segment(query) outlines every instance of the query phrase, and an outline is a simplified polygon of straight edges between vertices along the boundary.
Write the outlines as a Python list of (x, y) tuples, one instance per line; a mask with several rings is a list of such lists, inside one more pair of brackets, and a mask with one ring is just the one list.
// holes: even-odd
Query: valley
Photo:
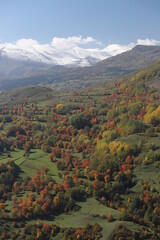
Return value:
[(67, 90), (61, 83), (64, 90), (33, 85), (2, 92), (0, 96), (0, 225), (0, 239), (41, 239), (87, 239), (102, 239), (106, 240), (117, 239), (159, 239), (160, 235), (160, 194), (159, 190), (160, 180), (160, 76), (160, 62), (156, 63), (136, 73), (124, 76), (113, 81), (105, 80), (99, 84), (95, 83), (83, 88), (78, 88)]

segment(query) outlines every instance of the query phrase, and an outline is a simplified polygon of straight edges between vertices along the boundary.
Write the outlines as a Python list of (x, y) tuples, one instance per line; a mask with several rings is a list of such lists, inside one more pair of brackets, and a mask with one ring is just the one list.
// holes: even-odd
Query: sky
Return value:
[(88, 48), (92, 48), (105, 49), (111, 46), (116, 52), (116, 45), (118, 48), (128, 49), (137, 44), (152, 45), (160, 44), (160, 16), (159, 12), (160, 8), (160, 0), (0, 0), (0, 44), (4, 44), (9, 43), (17, 45), (17, 42), (25, 47), (29, 44), (36, 43), (41, 44), (39, 45), (49, 44), (59, 49), (63, 46), (63, 48), (72, 48), (76, 46), (81, 46), (83, 49)]

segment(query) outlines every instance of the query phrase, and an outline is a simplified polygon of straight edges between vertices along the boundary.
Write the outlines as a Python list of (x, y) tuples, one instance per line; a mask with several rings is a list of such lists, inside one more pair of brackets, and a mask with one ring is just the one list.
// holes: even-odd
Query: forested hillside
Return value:
[(65, 239), (87, 239), (118, 239), (144, 239), (149, 240), (160, 239), (160, 194), (159, 190), (160, 178), (160, 79), (160, 63), (158, 62), (132, 76), (123, 78), (113, 82), (107, 82), (97, 86), (68, 92), (57, 92), (46, 88), (33, 86), (0, 93), (0, 223), (0, 239)]

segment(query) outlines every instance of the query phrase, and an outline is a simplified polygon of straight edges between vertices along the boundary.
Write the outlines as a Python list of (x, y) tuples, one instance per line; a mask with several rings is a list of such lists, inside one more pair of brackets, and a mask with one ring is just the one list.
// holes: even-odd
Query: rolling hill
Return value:
[[(71, 239), (71, 235), (76, 236), (72, 239), (103, 239), (108, 240), (115, 239), (142, 239), (146, 240), (159, 239), (160, 234), (159, 189), (160, 151), (160, 91), (155, 84), (153, 88), (149, 83), (160, 82), (160, 61), (134, 74), (114, 81), (108, 82), (76, 91), (56, 92), (40, 86), (27, 86), (0, 93), (0, 129), (1, 133), (0, 140), (0, 186), (1, 206), (0, 230), (3, 239)], [(81, 234), (81, 238), (77, 237), (77, 231)], [(41, 238), (36, 238), (39, 231)]]

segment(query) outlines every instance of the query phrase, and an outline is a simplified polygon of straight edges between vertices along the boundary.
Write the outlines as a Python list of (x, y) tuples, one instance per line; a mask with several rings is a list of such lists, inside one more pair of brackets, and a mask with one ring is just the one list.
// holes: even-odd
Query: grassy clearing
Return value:
[(0, 161), (4, 163), (8, 162), (9, 160), (13, 160), (17, 165), (21, 167), (21, 171), (20, 176), (21, 178), (32, 177), (33, 177), (37, 170), (39, 170), (43, 168), (43, 167), (47, 167), (49, 170), (48, 174), (52, 176), (58, 183), (62, 181), (59, 177), (59, 175), (57, 175), (61, 172), (57, 169), (55, 162), (51, 162), (48, 156), (48, 154), (45, 154), (42, 150), (36, 149), (34, 150), (32, 150), (31, 155), (30, 153), (28, 160), (24, 155), (24, 151), (22, 150), (16, 150), (12, 152), (11, 153), (9, 158), (8, 155), (9, 154), (1, 154), (0, 157)]
[(24, 154), (24, 150), (21, 150), (17, 149), (19, 150), (15, 149), (17, 150), (10, 152), (10, 156), (8, 158), (8, 154), (6, 153), (0, 155), (0, 161), (4, 163), (8, 162), (8, 160), (12, 160), (16, 162), (15, 163), (18, 165), (23, 161), (25, 160)]
[(77, 204), (81, 207), (81, 212), (91, 214), (105, 214), (106, 216), (110, 213), (112, 214), (114, 218), (117, 218), (119, 214), (119, 212), (118, 211), (111, 208), (107, 207), (104, 205), (99, 203), (96, 199), (92, 198), (88, 198), (86, 202), (81, 202)]
[[(115, 228), (120, 224), (121, 224), (125, 225), (131, 229), (135, 230), (139, 230), (140, 226), (136, 224), (129, 222), (118, 221), (119, 212), (118, 211), (100, 204), (99, 203), (98, 201), (93, 198), (89, 198), (86, 202), (82, 202), (77, 204), (81, 207), (80, 211), (72, 213), (72, 214), (65, 215), (67, 214), (60, 214), (62, 215), (55, 217), (55, 221), (59, 226), (64, 227), (71, 227), (75, 228), (80, 227), (84, 227), (87, 222), (91, 224), (98, 223), (103, 227), (103, 231), (102, 232), (103, 236), (102, 239), (105, 240), (109, 240), (112, 233)], [(111, 213), (116, 220), (117, 221), (111, 222), (111, 223), (106, 220), (99, 217), (95, 217), (92, 215), (97, 214), (105, 214), (106, 216)]]
[(55, 217), (55, 222), (61, 227), (74, 227), (72, 228), (80, 227), (84, 227), (87, 222), (89, 222), (92, 224), (96, 223), (97, 222), (102, 225), (106, 225), (106, 222), (105, 224), (103, 223), (107, 221), (103, 219), (102, 218), (93, 216), (95, 214), (105, 214), (106, 216), (110, 213), (114, 216), (115, 220), (118, 216), (119, 214), (119, 212), (111, 208), (105, 206), (101, 204), (99, 204), (99, 202), (93, 198), (89, 198), (86, 202), (81, 202), (76, 204), (82, 208), (79, 211), (71, 213), (72, 214), (62, 214), (59, 216)]
[(137, 230), (135, 231), (140, 231), (141, 233), (141, 227), (137, 224), (131, 222), (121, 221), (114, 221), (116, 222), (107, 223), (101, 227), (103, 227), (102, 233), (103, 237), (102, 236), (101, 240), (110, 240), (111, 236), (113, 232), (119, 225), (123, 225), (127, 227), (129, 229), (134, 231)]
[[(93, 223), (93, 224), (97, 222), (101, 223), (103, 226), (103, 222), (107, 220), (105, 220), (97, 216), (92, 216), (95, 214), (104, 214), (106, 217), (110, 212), (114, 217), (117, 220), (119, 213), (118, 211), (111, 208), (104, 206), (106, 205), (99, 204), (99, 202), (93, 198), (89, 198), (86, 200), (88, 201), (76, 203), (80, 208), (80, 210), (75, 212), (72, 212), (67, 214), (63, 214), (56, 216), (49, 220), (48, 219), (46, 220), (44, 219), (43, 221), (51, 224), (52, 223), (57, 224), (61, 227), (63, 228), (74, 227), (72, 228), (80, 227), (84, 227), (87, 222)], [(34, 223), (38, 220), (42, 221), (39, 219), (38, 219), (30, 222), (30, 223)]]
[(42, 169), (43, 167), (47, 167), (49, 170), (48, 174), (52, 176), (57, 182), (61, 182), (62, 180), (59, 178), (58, 173), (60, 172), (57, 168), (55, 163), (50, 161), (50, 160), (47, 153), (46, 155), (42, 150), (36, 149), (37, 150), (32, 150), (32, 151), (28, 159), (24, 159), (26, 160), (21, 163), (21, 168), (22, 172), (20, 173), (20, 177), (25, 178), (29, 176), (29, 177), (33, 177), (33, 176), (36, 172), (38, 170)]
[[(38, 220), (29, 221), (28, 224), (32, 223), (32, 224), (37, 222), (38, 221), (47, 222), (45, 223), (52, 224), (58, 224), (60, 227), (65, 228), (70, 228), (70, 227), (74, 228), (78, 228), (83, 227), (88, 223), (93, 224), (97, 222), (98, 223), (103, 227), (102, 235), (103, 235), (102, 239), (105, 240), (109, 240), (112, 233), (115, 228), (120, 224), (122, 224), (134, 230), (139, 230), (142, 228), (138, 225), (130, 222), (120, 221), (118, 219), (119, 213), (118, 211), (100, 204), (99, 203), (98, 201), (93, 198), (89, 198), (86, 202), (79, 202), (78, 204), (81, 208), (79, 211), (70, 213), (71, 214), (62, 214), (50, 220), (42, 220), (38, 219)], [(110, 213), (113, 215), (116, 220), (116, 221), (110, 223), (105, 219), (103, 219), (97, 216), (92, 216), (95, 214), (105, 214), (106, 216)], [(55, 239), (60, 240), (62, 236), (62, 235), (59, 234)]]
[(142, 186), (141, 184), (143, 180), (144, 183), (150, 183), (151, 187), (153, 187), (157, 189), (158, 191), (159, 189), (160, 182), (160, 178), (159, 171), (160, 173), (160, 168), (154, 166), (154, 164), (150, 165), (145, 167), (141, 165), (137, 166), (134, 170), (134, 174), (135, 174), (137, 179), (137, 183), (136, 186), (135, 186), (131, 189), (136, 192), (141, 190)]

